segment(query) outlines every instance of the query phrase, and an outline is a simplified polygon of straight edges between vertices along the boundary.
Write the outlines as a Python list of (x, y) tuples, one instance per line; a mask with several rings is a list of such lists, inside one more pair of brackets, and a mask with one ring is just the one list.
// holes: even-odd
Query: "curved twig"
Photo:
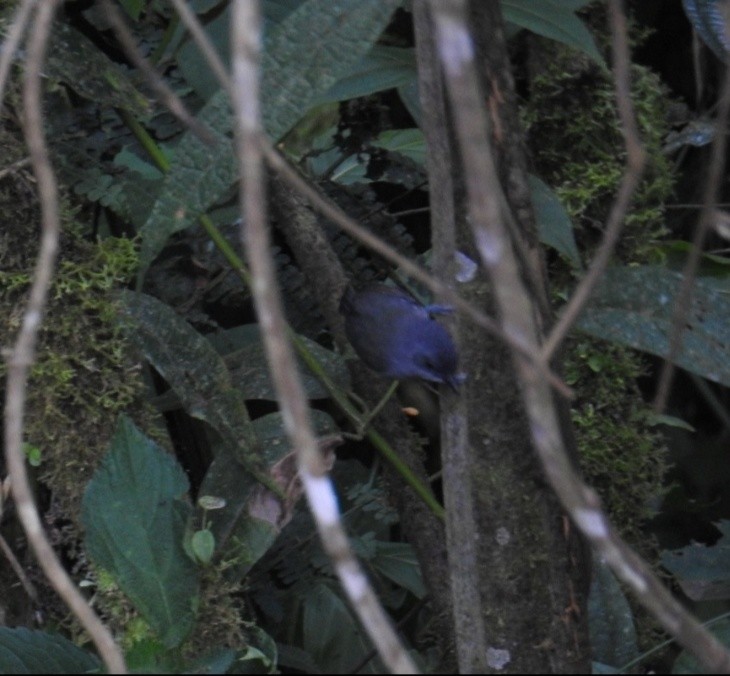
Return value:
[(630, 81), (630, 65), (626, 19), (622, 12), (612, 11), (613, 29), (613, 55), (617, 105), (624, 135), (627, 157), (627, 163), (616, 198), (611, 208), (603, 237), (588, 270), (561, 312), (560, 317), (542, 345), (541, 357), (547, 364), (553, 356), (584, 308), (601, 276), (605, 272), (622, 230), (625, 217), (634, 194), (639, 185), (648, 156), (642, 144), (631, 100)]
[(23, 92), (25, 123), (24, 133), (37, 182), (42, 215), (42, 230), (40, 247), (29, 297), (20, 330), (14, 346), (7, 357), (7, 382), (5, 412), (5, 449), (8, 468), (12, 481), (12, 491), (18, 510), (19, 518), (40, 565), (48, 579), (61, 597), (89, 633), (109, 671), (113, 673), (126, 673), (124, 659), (110, 632), (99, 619), (73, 583), (61, 564), (45, 535), (29, 483), (22, 449), (24, 414), (29, 367), (33, 363), (38, 334), (56, 262), (60, 225), (59, 206), (56, 182), (49, 160), (43, 130), (40, 74), (53, 16), (60, 0), (47, 0), (39, 4), (29, 41)]

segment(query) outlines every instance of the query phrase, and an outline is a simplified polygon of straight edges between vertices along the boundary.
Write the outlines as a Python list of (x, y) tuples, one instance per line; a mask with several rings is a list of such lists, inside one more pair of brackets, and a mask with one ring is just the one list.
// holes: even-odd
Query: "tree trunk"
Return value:
[[(472, 323), (457, 317), (455, 326), (462, 367), (469, 374), (460, 394), (443, 396), (442, 439), (448, 551), (458, 658), (461, 673), (487, 672), (570, 673), (590, 671), (590, 656), (585, 607), (589, 574), (587, 551), (568, 526), (568, 521), (544, 478), (531, 444), (529, 430), (510, 355), (505, 345)], [(533, 294), (535, 311), (544, 326), (548, 320), (547, 289), (526, 180), (526, 163), (498, 2), (472, 1), (471, 30), (480, 69), (482, 98), (492, 121), (491, 139), (498, 162), (503, 188), (518, 227), (512, 242), (522, 262), (524, 278)], [(479, 261), (465, 216), (465, 193), (447, 98), (426, 0), (417, 0), (414, 4), (424, 130), (428, 141), (432, 224), (436, 270), (448, 272), (452, 280), (454, 248)], [(481, 268), (473, 279), (458, 286), (460, 294), (479, 308), (494, 312), (485, 272)]]

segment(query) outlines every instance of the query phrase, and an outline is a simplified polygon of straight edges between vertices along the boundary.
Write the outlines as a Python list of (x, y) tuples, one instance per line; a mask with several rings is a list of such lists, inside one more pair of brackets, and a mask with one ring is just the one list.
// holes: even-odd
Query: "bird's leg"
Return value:
[[(399, 380), (394, 380), (390, 385), (384, 395), (376, 405), (368, 412), (363, 414), (356, 427), (355, 433), (346, 434), (345, 436), (358, 440), (362, 439), (365, 431), (372, 421), (380, 412), (395, 392), (399, 384)], [(350, 393), (353, 397), (362, 407), (364, 412), (366, 409), (366, 404), (356, 395)]]

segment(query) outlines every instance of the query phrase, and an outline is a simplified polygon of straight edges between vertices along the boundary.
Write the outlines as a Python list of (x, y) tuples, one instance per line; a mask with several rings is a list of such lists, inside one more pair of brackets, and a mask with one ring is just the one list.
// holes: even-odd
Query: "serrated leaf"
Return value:
[[(608, 270), (577, 323), (579, 329), (589, 334), (662, 357), (668, 353), (673, 318), (682, 277), (680, 273), (654, 266), (644, 266), (632, 268), (618, 267)], [(681, 347), (675, 363), (681, 367), (715, 382), (730, 386), (730, 300), (711, 283), (699, 278), (694, 281), (692, 299), (686, 318)]]
[(502, 0), (502, 9), (505, 20), (516, 25), (580, 50), (586, 53), (600, 65), (606, 69), (605, 61), (598, 50), (592, 36), (584, 24), (574, 13), (577, 3), (558, 0)]
[(194, 612), (199, 583), (197, 567), (185, 554), (183, 543), (186, 524), (192, 513), (192, 507), (185, 498), (189, 487), (186, 475), (174, 458), (141, 433), (127, 417), (121, 415), (108, 452), (85, 491), (82, 506), (82, 518), (86, 532), (85, 544), (89, 555), (96, 565), (109, 572), (167, 647), (179, 646), (192, 629), (195, 617)]
[(565, 257), (575, 269), (582, 269), (582, 263), (574, 236), (573, 225), (568, 214), (556, 194), (540, 179), (533, 175), (528, 175), (528, 182), (539, 231), (539, 238), (542, 243), (553, 248)]
[[(272, 140), (279, 140), (333, 84), (366, 54), (389, 21), (392, 11), (400, 4), (400, 0), (308, 0), (291, 13), (266, 36), (263, 59), (262, 98), (264, 126)], [(229, 189), (238, 174), (231, 143), (233, 125), (225, 91), (220, 91), (210, 97), (197, 119), (214, 134), (216, 146), (207, 146), (191, 132), (185, 134), (179, 144), (176, 161), (167, 178), (162, 192), (141, 232), (140, 279), (171, 234), (188, 227)]]
[[(206, 474), (200, 489), (201, 493), (219, 496), (226, 501), (225, 507), (207, 514), (211, 529), (217, 542), (225, 546), (225, 559), (236, 562), (231, 573), (238, 578), (243, 577), (253, 565), (271, 546), (290, 516), (297, 496), (292, 491), (296, 467), (292, 463), (286, 476), (274, 470), (292, 453), (280, 413), (273, 413), (252, 421), (261, 446), (262, 463), (285, 491), (289, 492), (287, 505), (282, 505), (280, 499), (261, 487), (242, 466), (235, 461), (227, 447), (216, 448), (215, 457)], [(321, 436), (337, 431), (337, 427), (329, 415), (321, 411), (311, 410), (311, 418), (316, 434)]]
[[(233, 328), (210, 336), (210, 343), (224, 358), (234, 384), (247, 400), (252, 399), (277, 400), (277, 395), (272, 382), (258, 325), (249, 324)], [(346, 390), (350, 388), (349, 371), (342, 356), (305, 337), (299, 336), (335, 384), (341, 389)], [(299, 360), (300, 370), (306, 395), (312, 399), (328, 398), (329, 393), (320, 382)]]
[(588, 601), (588, 618), (591, 637), (592, 659), (602, 664), (620, 666), (629, 662), (638, 655), (637, 637), (631, 608), (624, 593), (610, 568), (595, 555), (592, 568), (593, 573)]
[(67, 639), (57, 634), (23, 628), (0, 627), (0, 674), (42, 674), (46, 673), (63, 674), (74, 674), (98, 671), (101, 667), (101, 661), (94, 655), (78, 647)]

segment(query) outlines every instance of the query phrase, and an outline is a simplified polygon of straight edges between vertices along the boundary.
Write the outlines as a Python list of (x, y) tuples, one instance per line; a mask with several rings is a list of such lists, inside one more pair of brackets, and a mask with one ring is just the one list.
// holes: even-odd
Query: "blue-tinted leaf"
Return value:
[(74, 674), (98, 671), (101, 665), (100, 660), (94, 655), (78, 647), (67, 639), (57, 634), (23, 628), (0, 627), (0, 674)]
[(184, 552), (183, 539), (187, 522), (193, 509), (185, 497), (189, 487), (186, 475), (175, 459), (142, 434), (127, 417), (121, 416), (108, 453), (86, 489), (82, 506), (82, 518), (85, 526), (87, 551), (95, 564), (109, 572), (167, 647), (178, 646), (192, 629), (199, 582), (197, 568)]
[(686, 14), (695, 30), (702, 39), (715, 53), (721, 60), (726, 60), (730, 46), (730, 39), (725, 13), (727, 3), (723, 0), (683, 0), (683, 6)]
[(588, 614), (593, 660), (603, 664), (619, 667), (635, 658), (638, 654), (637, 640), (632, 611), (627, 599), (610, 568), (594, 555), (592, 570), (592, 578), (588, 602)]
[(730, 598), (730, 521), (722, 521), (715, 524), (722, 534), (721, 538), (711, 546), (695, 543), (678, 550), (661, 552), (662, 565), (676, 576), (684, 592), (694, 600), (717, 600)]
[(541, 242), (553, 248), (565, 257), (575, 269), (582, 269), (582, 263), (574, 236), (573, 225), (567, 212), (556, 195), (546, 183), (531, 174), (528, 178), (531, 195), (539, 230), (539, 238)]
[[(673, 317), (682, 278), (681, 274), (661, 267), (645, 266), (632, 268), (619, 267), (608, 270), (578, 322), (578, 327), (583, 331), (600, 338), (620, 343), (659, 356), (664, 356), (668, 353)], [(730, 299), (710, 282), (698, 277), (694, 282), (692, 300), (686, 317), (681, 348), (675, 363), (689, 371), (725, 385), (730, 385)]]
[(502, 9), (505, 20), (536, 33), (563, 43), (586, 53), (600, 65), (606, 68), (605, 63), (596, 46), (592, 36), (584, 24), (574, 13), (576, 3), (557, 0), (502, 0)]

